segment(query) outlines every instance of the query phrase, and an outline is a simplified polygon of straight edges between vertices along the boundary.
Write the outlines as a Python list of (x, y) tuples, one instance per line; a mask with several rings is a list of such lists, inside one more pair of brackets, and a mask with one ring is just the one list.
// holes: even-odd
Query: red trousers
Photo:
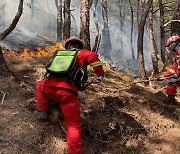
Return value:
[(59, 101), (60, 107), (64, 116), (66, 127), (66, 135), (67, 133), (66, 139), (67, 137), (68, 153), (71, 154), (81, 154), (82, 152), (82, 146), (81, 131), (80, 112), (80, 105), (77, 98), (71, 91), (65, 90), (61, 88), (57, 87), (47, 86), (46, 85), (44, 80), (37, 82), (36, 91), (36, 97), (37, 101), (36, 108), (37, 111), (47, 111), (48, 109), (48, 100), (50, 99), (54, 99)]
[(174, 95), (175, 96), (177, 92), (177, 87), (179, 87), (180, 86), (180, 82), (178, 82), (178, 83), (170, 85), (167, 86), (166, 91), (167, 95)]

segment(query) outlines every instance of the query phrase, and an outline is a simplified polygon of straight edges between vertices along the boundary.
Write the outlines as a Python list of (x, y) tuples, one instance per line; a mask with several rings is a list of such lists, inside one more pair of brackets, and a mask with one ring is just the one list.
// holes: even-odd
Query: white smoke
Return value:
[[(24, 6), (23, 13), (17, 26), (13, 33), (3, 41), (10, 44), (12, 43), (23, 46), (23, 45), (33, 45), (37, 46), (43, 44), (44, 39), (48, 39), (51, 40), (56, 41), (56, 18), (57, 10), (55, 0), (24, 0)], [(106, 51), (110, 53), (111, 64), (114, 66), (118, 66), (123, 67), (128, 61), (132, 67), (137, 67), (137, 63), (132, 61), (132, 57), (130, 39), (130, 31), (131, 27), (130, 18), (130, 9), (127, 1), (122, 10), (126, 15), (122, 29), (120, 29), (119, 18), (119, 10), (109, 10), (113, 8), (108, 8), (109, 25), (112, 48), (112, 51)], [(13, 19), (17, 12), (19, 0), (1, 0), (0, 5), (5, 4), (5, 13), (4, 17), (5, 27), (0, 25), (1, 32), (10, 25)], [(80, 0), (72, 0), (71, 9), (71, 13), (72, 25), (71, 34), (74, 35), (79, 36), (80, 28)], [(146, 67), (151, 67), (151, 61), (149, 49), (149, 38), (147, 30), (145, 30), (144, 39), (144, 55), (145, 59)], [(95, 27), (92, 14), (93, 6), (90, 13), (91, 24), (90, 22), (91, 44), (92, 48), (94, 44), (95, 32)], [(102, 6), (98, 5), (97, 16), (99, 24), (100, 30), (100, 34), (102, 33), (103, 25), (103, 21), (102, 16), (101, 7)], [(137, 25), (135, 22), (135, 28), (133, 34), (133, 45), (135, 53), (135, 57), (137, 57)], [(103, 50), (100, 46), (99, 53), (103, 57)], [(111, 4), (118, 1), (111, 0)]]

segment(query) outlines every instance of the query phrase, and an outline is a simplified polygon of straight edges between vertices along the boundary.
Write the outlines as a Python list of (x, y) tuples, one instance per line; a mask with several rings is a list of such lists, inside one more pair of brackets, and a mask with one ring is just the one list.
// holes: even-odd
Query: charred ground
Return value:
[[(178, 154), (180, 150), (179, 139), (180, 141), (179, 114), (179, 106), (169, 106), (163, 103), (165, 97), (164, 88), (165, 84), (152, 83), (150, 87), (144, 87), (143, 85), (125, 81), (119, 78), (107, 70), (106, 71), (105, 79), (101, 84), (89, 86), (87, 90), (79, 93), (79, 100), (81, 104), (82, 129), (83, 143), (83, 150), (85, 154), (151, 154)], [(23, 58), (12, 58), (6, 57), (6, 60), (10, 69), (14, 72), (14, 76), (1, 78), (0, 79), (0, 153), (5, 154), (28, 153), (37, 154), (42, 153), (53, 154), (57, 153), (62, 154), (67, 153), (63, 117), (60, 111), (54, 108), (58, 105), (52, 105), (52, 109), (50, 111), (50, 116), (48, 121), (44, 122), (36, 120), (34, 116), (35, 104), (36, 104), (35, 93), (36, 81), (40, 79), (44, 72), (44, 69), (47, 59), (46, 57), (36, 58), (31, 57)]]

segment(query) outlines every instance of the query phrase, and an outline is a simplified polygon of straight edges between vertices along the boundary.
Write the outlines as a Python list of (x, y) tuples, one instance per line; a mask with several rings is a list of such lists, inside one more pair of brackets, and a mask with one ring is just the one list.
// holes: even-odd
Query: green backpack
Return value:
[(87, 69), (83, 67), (77, 65), (76, 63), (77, 57), (79, 50), (75, 49), (71, 49), (73, 50), (67, 50), (57, 51), (54, 53), (46, 67), (47, 74), (48, 72), (51, 78), (52, 75), (53, 77), (62, 78), (67, 78), (70, 83), (74, 82), (78, 89), (81, 91), (85, 89), (85, 85), (87, 82), (88, 77), (87, 73)]
[(46, 67), (47, 72), (51, 74), (53, 76), (57, 77), (61, 77), (61, 78), (66, 76), (71, 70), (74, 66), (76, 62), (78, 52), (77, 50), (71, 51), (64, 50), (62, 51), (56, 51), (51, 58), (47, 66)]

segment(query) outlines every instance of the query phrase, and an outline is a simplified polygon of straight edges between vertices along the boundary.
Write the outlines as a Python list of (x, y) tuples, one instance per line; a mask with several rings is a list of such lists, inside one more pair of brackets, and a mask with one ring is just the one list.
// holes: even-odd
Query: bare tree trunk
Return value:
[(149, 31), (150, 45), (150, 49), (152, 62), (154, 74), (158, 74), (159, 70), (158, 69), (158, 63), (157, 54), (155, 42), (154, 36), (153, 23), (153, 4), (149, 12)]
[[(112, 51), (112, 48), (110, 35), (108, 23), (108, 19), (107, 8), (107, 0), (102, 0), (102, 4), (101, 2), (102, 8), (102, 13), (103, 17), (104, 25), (102, 32), (102, 36), (103, 44), (104, 51), (108, 51), (105, 53), (109, 52), (108, 53)], [(107, 55), (109, 54), (105, 55), (105, 56), (109, 56)]]
[[(16, 15), (11, 24), (4, 32), (0, 34), (0, 40), (2, 40), (6, 38), (15, 28), (22, 14), (23, 10), (23, 1), (25, 0), (21, 0), (19, 1), (18, 12), (17, 11)], [(0, 46), (0, 75), (3, 76), (10, 76), (11, 73), (9, 69), (8, 68), (7, 64), (3, 56), (2, 50)]]
[(58, 43), (60, 41), (62, 41), (62, 29), (63, 25), (62, 12), (62, 0), (57, 0), (57, 39)]
[(141, 19), (140, 18), (140, 22), (138, 26), (138, 39), (137, 43), (138, 51), (138, 56), (139, 72), (140, 78), (145, 79), (146, 77), (145, 67), (144, 62), (143, 45), (144, 28), (146, 21), (147, 16), (153, 0), (148, 0), (145, 5), (144, 8)]
[(161, 54), (161, 58), (164, 65), (165, 63), (165, 35), (164, 22), (165, 24), (164, 17), (164, 7), (162, 3), (162, 0), (158, 0), (159, 4), (160, 16), (160, 44)]
[[(118, 7), (119, 11), (118, 9), (119, 13), (119, 25), (120, 23), (119, 29), (122, 34), (123, 31), (123, 27), (125, 16), (126, 15), (122, 14), (122, 7), (123, 3), (122, 5), (122, 0), (118, 0)], [(124, 47), (123, 44), (124, 46), (122, 38), (120, 36), (120, 44), (122, 51)]]
[(63, 37), (64, 35), (63, 39), (66, 39), (70, 37), (71, 22), (70, 10), (70, 6), (71, 0), (64, 0), (64, 22), (63, 33), (64, 33)]
[(134, 19), (133, 9), (132, 5), (131, 0), (129, 0), (130, 7), (131, 17), (131, 41), (130, 39), (131, 45), (132, 59), (135, 60), (135, 57), (133, 45), (133, 33)]
[(94, 46), (92, 50), (92, 51), (97, 52), (98, 50), (98, 44), (100, 40), (98, 39), (100, 39), (99, 34), (99, 28), (98, 21), (96, 15), (96, 10), (98, 2), (98, 0), (95, 0), (94, 4), (94, 8), (93, 17), (96, 29), (96, 34)]
[[(171, 22), (171, 35), (176, 35), (180, 36), (180, 22), (178, 21), (173, 21), (175, 22)], [(174, 10), (174, 14), (172, 20), (180, 20), (180, 0), (176, 0), (176, 5)]]
[(81, 7), (80, 20), (81, 24), (80, 22), (80, 37), (83, 41), (85, 45), (85, 48), (89, 50), (91, 50), (90, 41), (90, 29), (89, 31), (90, 24), (90, 20), (89, 11), (92, 4), (92, 1), (86, 0), (81, 0)]
[(137, 22), (139, 25), (140, 19), (140, 14), (139, 16), (140, 12), (140, 0), (136, 0), (138, 1), (137, 4), (137, 13), (136, 14), (137, 18)]
[(0, 35), (0, 40), (2, 40), (6, 38), (15, 28), (22, 14), (23, 10), (23, 1), (25, 0), (20, 0), (19, 2), (18, 11), (10, 26), (2, 33)]
[(9, 70), (6, 62), (3, 56), (2, 50), (0, 45), (0, 76), (4, 76), (4, 77), (12, 75), (11, 74), (10, 70)]

